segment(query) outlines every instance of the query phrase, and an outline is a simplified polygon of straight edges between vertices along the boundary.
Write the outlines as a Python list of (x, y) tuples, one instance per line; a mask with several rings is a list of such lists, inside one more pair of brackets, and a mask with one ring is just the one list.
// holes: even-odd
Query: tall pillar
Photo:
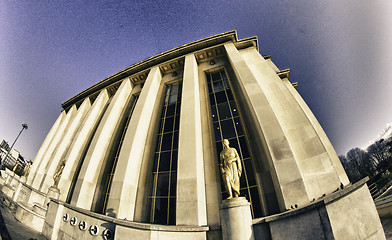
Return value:
[(254, 116), (254, 126), (252, 126), (252, 131), (257, 131), (260, 137), (264, 139), (266, 143), (268, 156), (266, 156), (269, 162), (270, 167), (275, 189), (278, 196), (279, 205), (281, 209), (290, 209), (291, 205), (303, 205), (309, 203), (309, 197), (304, 182), (304, 180), (293, 152), (286, 136), (286, 134), (274, 110), (273, 105), (279, 105), (279, 101), (270, 103), (272, 100), (262, 88), (262, 81), (277, 74), (273, 72), (262, 73), (253, 66), (249, 66), (233, 43), (226, 43), (224, 46), (226, 50), (228, 58), (241, 87), (240, 91), (242, 92), (249, 103), (250, 116)]
[(302, 110), (312, 125), (319, 138), (323, 145), (331, 161), (336, 173), (337, 173), (341, 183), (345, 185), (349, 184), (350, 182), (344, 169), (340, 161), (336, 152), (324, 131), (316, 118), (308, 106), (297, 91), (292, 85), (287, 78), (285, 78), (282, 80), (299, 105), (301, 106)]
[(101, 168), (110, 150), (109, 149), (111, 141), (115, 133), (116, 127), (121, 120), (121, 116), (129, 98), (132, 89), (132, 85), (129, 79), (127, 77), (121, 84), (109, 105), (98, 127), (90, 145), (90, 147), (86, 155), (78, 177), (72, 197), (71, 204), (75, 205), (84, 209), (90, 209), (91, 207)]
[(37, 170), (37, 172), (31, 186), (35, 188), (35, 189), (39, 189), (45, 170), (46, 166), (51, 163), (51, 158), (50, 158), (57, 148), (63, 137), (66, 131), (69, 124), (75, 115), (77, 111), (76, 107), (74, 104), (70, 109), (59, 127), (48, 148)]
[(180, 117), (179, 136), (178, 162), (177, 173), (176, 215), (176, 225), (207, 225), (206, 208), (205, 186), (204, 177), (204, 166), (201, 123), (201, 117), (199, 89), (198, 66), (195, 58), (193, 54), (185, 55), (185, 58), (182, 97)]
[(41, 163), (43, 157), (48, 147), (57, 131), (58, 128), (62, 120), (64, 119), (66, 115), (65, 111), (62, 111), (50, 130), (36, 155), (30, 170), (27, 180), (27, 184), (30, 186), (34, 178), (38, 168)]
[(69, 148), (78, 129), (88, 111), (91, 106), (91, 102), (89, 98), (86, 98), (80, 106), (75, 117), (73, 119), (69, 126), (56, 151), (52, 154), (51, 159), (50, 165), (47, 166), (45, 170), (42, 182), (41, 182), (39, 190), (45, 193), (48, 189), (53, 183), (53, 177), (55, 174), (57, 169), (61, 162), (65, 160), (64, 156)]
[[(285, 134), (301, 173), (308, 195), (310, 199), (316, 199), (320, 197), (324, 194), (329, 194), (336, 190), (341, 185), (341, 180), (337, 171), (337, 165), (333, 166), (334, 159), (338, 159), (336, 152), (333, 156), (328, 150), (328, 147), (333, 149), (332, 145), (322, 140), (316, 130), (316, 125), (319, 125), (317, 121), (313, 122), (309, 120), (302, 107), (297, 101), (285, 84), (271, 67), (269, 63), (260, 55), (256, 48), (250, 48), (240, 51), (241, 55), (253, 74), (258, 80), (260, 87), (265, 94)], [(338, 160), (341, 170), (344, 170)]]
[(58, 184), (58, 188), (60, 189), (60, 200), (65, 201), (67, 196), (77, 167), (82, 159), (82, 155), (90, 140), (97, 126), (109, 99), (108, 91), (104, 88), (94, 102), (86, 116), (83, 121), (65, 157), (66, 161), (63, 171)]
[(111, 210), (109, 215), (122, 219), (134, 220), (134, 216), (137, 192), (140, 175), (140, 170), (142, 162), (145, 145), (153, 111), (157, 102), (157, 95), (162, 77), (161, 73), (158, 67), (154, 67), (150, 71), (144, 85), (133, 112), (121, 149), (115, 171), (111, 187), (107, 208)]

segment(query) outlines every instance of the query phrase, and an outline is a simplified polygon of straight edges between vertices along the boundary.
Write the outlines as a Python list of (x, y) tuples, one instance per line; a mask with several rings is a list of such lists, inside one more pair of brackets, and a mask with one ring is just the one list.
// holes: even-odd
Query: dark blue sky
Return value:
[(243, 1), (149, 1), (60, 1), (0, 0), (0, 137), (12, 143), (25, 121), (30, 128), (22, 134), (15, 147), (28, 159), (33, 159), (41, 144), (61, 110), (61, 103), (108, 76), (144, 59), (180, 45), (229, 30), (237, 30), (239, 38), (258, 36), (261, 54), (270, 54), (276, 65), (282, 69), (291, 68), (290, 81), (299, 83), (299, 91), (320, 122), (338, 153), (343, 154), (355, 146), (363, 147), (378, 135), (388, 122), (392, 122), (391, 100), (392, 50), (392, 2), (388, 0), (371, 1), (365, 0), (339, 0), (323, 1), (319, 0)]

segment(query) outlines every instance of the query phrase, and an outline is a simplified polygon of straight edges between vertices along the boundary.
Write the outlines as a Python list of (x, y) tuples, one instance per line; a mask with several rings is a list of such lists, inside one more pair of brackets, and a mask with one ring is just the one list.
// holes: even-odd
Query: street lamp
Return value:
[(5, 169), (4, 163), (6, 160), (9, 154), (17, 140), (23, 131), (24, 129), (28, 129), (28, 125), (25, 123), (23, 123), (22, 126), (22, 128), (18, 135), (14, 141), (12, 145), (7, 153), (4, 158), (2, 162), (1, 160), (0, 167), (0, 169), (3, 169), (3, 166)]

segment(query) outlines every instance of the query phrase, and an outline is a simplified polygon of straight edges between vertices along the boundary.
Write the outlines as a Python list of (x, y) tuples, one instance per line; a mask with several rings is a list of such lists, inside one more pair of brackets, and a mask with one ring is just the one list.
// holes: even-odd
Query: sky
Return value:
[(235, 29), (240, 39), (253, 36), (258, 36), (260, 53), (264, 55), (271, 55), (274, 63), (282, 69), (290, 68), (290, 81), (299, 83), (298, 90), (322, 126), (338, 154), (344, 154), (353, 147), (366, 147), (392, 119), (391, 103), (392, 99), (392, 67), (392, 0), (295, 0), (262, 1), (258, 0), (170, 1), (100, 1), (4, 0), (0, 0), (0, 138), (12, 143), (22, 128), (22, 123), (27, 123), (29, 128), (23, 132), (14, 147), (26, 158), (33, 160), (43, 141), (62, 109), (61, 104), (85, 89), (105, 78), (131, 65), (162, 52), (193, 41)]

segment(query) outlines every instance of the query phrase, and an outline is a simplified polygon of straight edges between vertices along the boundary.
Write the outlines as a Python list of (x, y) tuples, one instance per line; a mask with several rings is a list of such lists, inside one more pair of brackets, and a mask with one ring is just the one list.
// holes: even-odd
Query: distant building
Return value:
[[(97, 234), (105, 239), (207, 239), (233, 239), (235, 234), (241, 239), (252, 239), (248, 232), (241, 232), (245, 224), (256, 239), (316, 239), (352, 239), (383, 236), (382, 228), (370, 194), (364, 181), (351, 185), (334, 149), (314, 115), (296, 90), (297, 85), (289, 82), (289, 70), (280, 70), (272, 61), (269, 55), (260, 55), (258, 39), (254, 37), (238, 40), (236, 32), (231, 31), (202, 39), (156, 55), (131, 66), (95, 84), (62, 104), (63, 110), (48, 134), (36, 156), (26, 183), (20, 192), (24, 194), (14, 198), (28, 208), (41, 204), (45, 209), (47, 200), (52, 197), (47, 213), (42, 215), (42, 223), (39, 227), (47, 238), (74, 239), (94, 239)], [(222, 177), (221, 159), (234, 159), (235, 154), (221, 156), (223, 139), (228, 139), (231, 147), (237, 150), (241, 162), (229, 175), (241, 171), (239, 192), (246, 204), (239, 204), (240, 198), (223, 201), (228, 197)], [(249, 216), (227, 214), (237, 208), (249, 212)]]
[(9, 154), (8, 153), (7, 159), (4, 159), (7, 153), (10, 149), (9, 145), (8, 144), (4, 139), (0, 144), (0, 156), (2, 163), (3, 161), (3, 166), (11, 170), (13, 170), (16, 164), (19, 163), (15, 172), (19, 175), (23, 175), (24, 167), (26, 166), (27, 162), (24, 158), (20, 153), (20, 152), (14, 149), (13, 148)]

